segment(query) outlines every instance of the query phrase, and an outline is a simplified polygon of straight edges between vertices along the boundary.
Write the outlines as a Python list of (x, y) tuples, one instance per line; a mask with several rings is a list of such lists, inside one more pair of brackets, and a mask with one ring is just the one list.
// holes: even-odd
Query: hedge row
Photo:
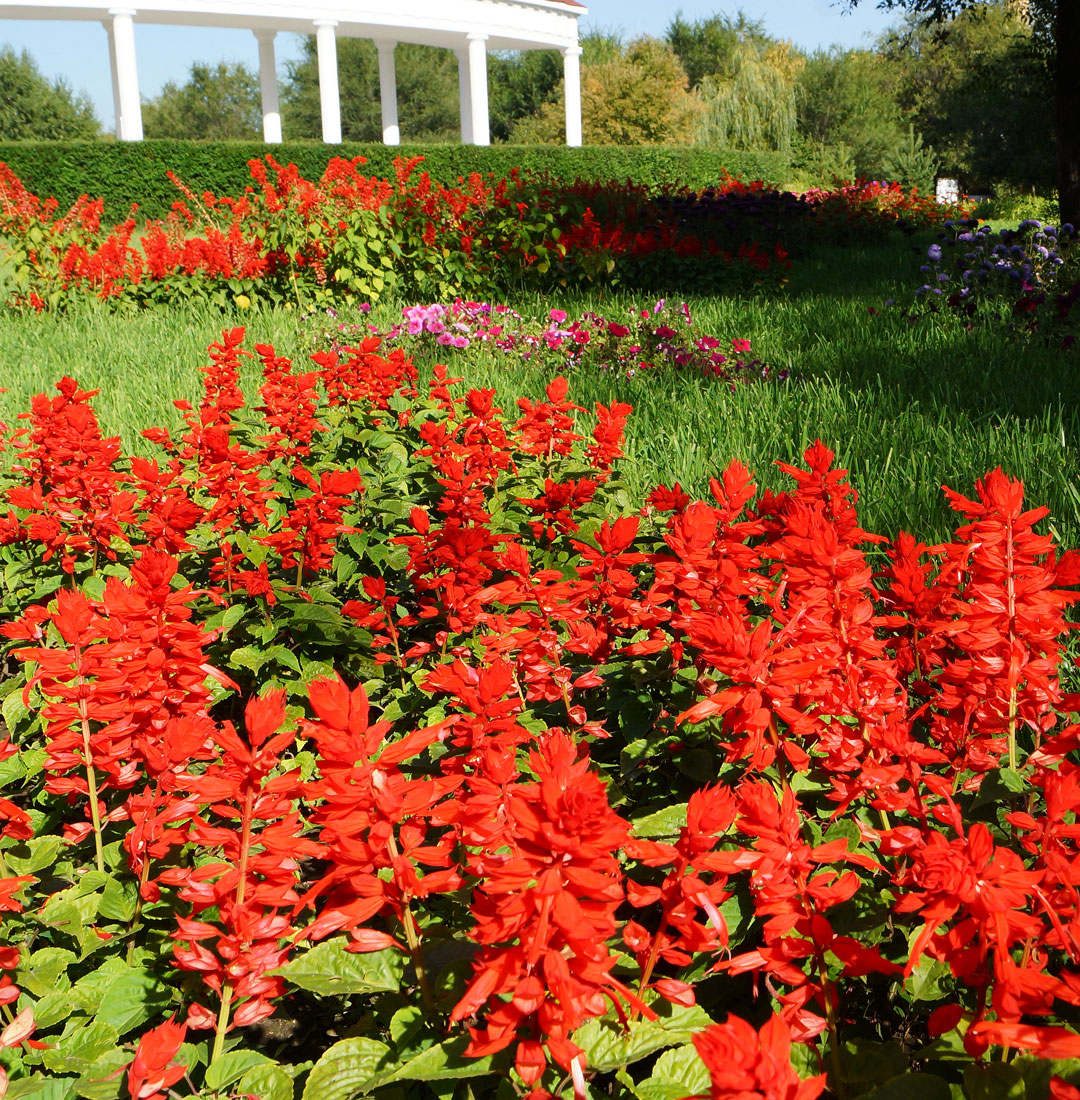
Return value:
[(269, 152), (282, 163), (294, 162), (307, 178), (319, 178), (330, 155), (366, 156), (372, 175), (389, 175), (394, 157), (423, 154), (430, 175), (448, 184), (473, 171), (505, 176), (512, 168), (548, 170), (562, 178), (619, 179), (653, 183), (680, 182), (697, 189), (713, 184), (725, 171), (744, 179), (760, 179), (773, 184), (784, 183), (790, 166), (783, 155), (669, 146), (640, 147), (600, 146), (575, 149), (549, 146), (382, 145), (353, 143), (331, 146), (314, 142), (291, 142), (272, 146), (250, 142), (207, 142), (159, 140), (139, 142), (0, 142), (0, 161), (8, 163), (33, 193), (55, 196), (64, 207), (83, 194), (105, 197), (107, 218), (120, 220), (134, 202), (144, 217), (164, 217), (179, 194), (165, 174), (170, 168), (198, 191), (207, 189), (219, 195), (239, 193), (250, 180), (246, 162)]

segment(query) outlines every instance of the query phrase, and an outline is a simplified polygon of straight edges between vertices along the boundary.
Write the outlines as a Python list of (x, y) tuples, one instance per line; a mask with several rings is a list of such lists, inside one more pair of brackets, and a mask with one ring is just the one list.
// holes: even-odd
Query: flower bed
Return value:
[(63, 307), (72, 297), (93, 296), (117, 306), (165, 305), (190, 296), (243, 307), (255, 302), (308, 305), (372, 300), (391, 292), (407, 298), (489, 297), (508, 288), (609, 284), (666, 292), (691, 287), (701, 293), (743, 293), (777, 289), (785, 283), (790, 251), (822, 239), (887, 232), (891, 227), (940, 222), (947, 210), (901, 188), (863, 185), (802, 197), (727, 178), (703, 193), (625, 183), (566, 182), (522, 173), (498, 180), (475, 173), (452, 188), (436, 183), (421, 169), (421, 157), (397, 161), (393, 180), (363, 176), (363, 158), (331, 159), (320, 181), (311, 181), (269, 158), (250, 161), (253, 182), (238, 199), (200, 193), (173, 176), (183, 196), (169, 216), (140, 226), (135, 208), (120, 226), (102, 226), (103, 200), (85, 196), (61, 217), (55, 202), (30, 194), (7, 165), (0, 165), (0, 223), (8, 281), (7, 304), (38, 310)]
[[(551, 309), (545, 321), (525, 317), (507, 305), (456, 300), (447, 305), (435, 303), (402, 307), (402, 320), (383, 330), (371, 323), (344, 321), (334, 308), (300, 318), (303, 323), (312, 325), (312, 344), (338, 351), (370, 335), (411, 349), (435, 346), (439, 355), (452, 355), (479, 346), (515, 362), (531, 361), (557, 372), (578, 369), (594, 369), (629, 377), (667, 367), (697, 373), (734, 384), (744, 381), (789, 381), (789, 369), (775, 369), (751, 356), (751, 341), (737, 337), (725, 342), (716, 336), (695, 332), (691, 307), (685, 301), (669, 311), (666, 299), (657, 300), (651, 308), (636, 308), (618, 322), (591, 310), (570, 321), (565, 309)], [(367, 304), (360, 306), (361, 316), (371, 312)]]
[(709, 502), (664, 486), (630, 503), (615, 477), (630, 406), (575, 407), (565, 377), (509, 416), (439, 366), (424, 390), (402, 347), (322, 350), (308, 372), (256, 344), (265, 375), (253, 410), (238, 387), (245, 332), (234, 329), (212, 348), (200, 407), (182, 406), (183, 431), (146, 430), (160, 456), (128, 459), (99, 429), (90, 395), (68, 379), (33, 403), (17, 448), (3, 527), (5, 627), (16, 666), (4, 685), (0, 864), (0, 1059), (11, 1096), (162, 1097), (166, 1090), (269, 1100), (448, 1095), (464, 1080), (472, 1096), (760, 1097), (877, 1096), (1073, 1098), (1080, 1075), (1080, 974), (1078, 701), (1063, 681), (1067, 607), (1077, 599), (1080, 559), (1035, 528), (1044, 515), (1001, 470), (986, 474), (970, 498), (945, 490), (961, 521), (952, 542), (929, 548), (903, 532), (891, 544), (859, 527), (853, 488), (820, 442), (790, 466), (791, 492), (762, 495), (737, 461), (715, 478)]
[(949, 313), (971, 324), (974, 320), (1002, 326), (1011, 331), (1026, 334), (1041, 333), (1069, 348), (1075, 341), (1076, 318), (1071, 313), (1080, 296), (1074, 228), (1067, 224), (1061, 227), (1031, 219), (1021, 222), (1016, 230), (1002, 229), (996, 233), (989, 226), (970, 219), (948, 223), (938, 241), (929, 246), (921, 271), (926, 280), (916, 291), (916, 298), (929, 313)]

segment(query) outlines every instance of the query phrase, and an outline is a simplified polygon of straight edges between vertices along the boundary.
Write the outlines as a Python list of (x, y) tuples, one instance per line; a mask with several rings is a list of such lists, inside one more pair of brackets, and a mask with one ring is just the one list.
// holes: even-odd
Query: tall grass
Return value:
[[(573, 377), (571, 393), (582, 406), (618, 398), (635, 405), (623, 475), (636, 497), (661, 480), (701, 495), (729, 459), (739, 457), (773, 489), (785, 484), (773, 461), (794, 459), (817, 437), (834, 447), (860, 492), (864, 525), (887, 534), (907, 528), (930, 540), (944, 538), (954, 522), (939, 493), (941, 483), (969, 491), (977, 477), (998, 464), (1026, 482), (1030, 501), (1050, 507), (1052, 525), (1065, 542), (1079, 546), (1080, 379), (1075, 352), (1063, 352), (1036, 339), (1005, 339), (1003, 334), (943, 318), (910, 320), (904, 306), (884, 307), (890, 297), (909, 304), (923, 244), (897, 241), (882, 246), (824, 250), (796, 266), (783, 297), (746, 300), (709, 297), (691, 299), (696, 331), (751, 340), (755, 353), (774, 366), (791, 368), (798, 381), (736, 387), (676, 371), (643, 372), (632, 378), (584, 370)], [(146, 449), (137, 432), (148, 425), (178, 423), (172, 401), (197, 399), (206, 346), (226, 325), (247, 324), (250, 342), (273, 342), (280, 353), (302, 357), (312, 349), (313, 325), (302, 332), (296, 309), (225, 315), (208, 307), (180, 306), (171, 311), (118, 317), (90, 304), (60, 316), (12, 316), (0, 319), (0, 355), (5, 366), (0, 416), (9, 421), (65, 373), (102, 393), (95, 403), (106, 430), (121, 434), (127, 448)], [(473, 348), (466, 352), (438, 350), (471, 385), (494, 387), (504, 408), (512, 412), (517, 396), (539, 396), (548, 377), (543, 368)], [(526, 317), (559, 305), (573, 315), (587, 307), (621, 320), (630, 308), (653, 305), (637, 296), (617, 294), (512, 301)], [(372, 316), (378, 324), (399, 313), (400, 303), (380, 306)], [(427, 349), (416, 358), (428, 367), (437, 359)]]

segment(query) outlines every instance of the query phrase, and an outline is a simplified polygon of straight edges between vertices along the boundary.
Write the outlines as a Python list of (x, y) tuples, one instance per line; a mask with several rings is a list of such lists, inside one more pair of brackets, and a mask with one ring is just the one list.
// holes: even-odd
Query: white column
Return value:
[(400, 139), (394, 51), (396, 43), (392, 41), (376, 40), (379, 73), (383, 142), (387, 145), (400, 145)]
[(114, 130), (117, 138), (121, 138), (121, 104), (115, 38), (112, 19), (102, 21), (107, 34), (108, 48), (114, 107)]
[(472, 144), (486, 146), (490, 144), (487, 68), (487, 34), (469, 34), (467, 38), (468, 42), (469, 72)]
[(472, 144), (473, 138), (471, 103), (469, 59), (468, 49), (457, 49), (455, 53), (458, 63), (459, 85), (459, 104), (461, 135), (462, 144)]
[(114, 88), (119, 106), (118, 135), (122, 140), (139, 141), (143, 138), (141, 111), (138, 84), (133, 19), (136, 11), (127, 7), (108, 10), (112, 25), (111, 41), (113, 45), (114, 73)]
[(563, 48), (565, 102), (566, 146), (577, 147), (582, 146), (582, 121), (580, 68), (581, 46)]
[(322, 128), (322, 140), (328, 144), (340, 144), (342, 140), (341, 119), (335, 28), (339, 24), (334, 20), (315, 20), (316, 33)]
[(282, 143), (282, 128), (278, 92), (275, 52), (275, 42), (276, 32), (269, 30), (256, 30), (254, 33), (258, 41), (261, 100), (263, 119), (263, 140), (267, 143)]

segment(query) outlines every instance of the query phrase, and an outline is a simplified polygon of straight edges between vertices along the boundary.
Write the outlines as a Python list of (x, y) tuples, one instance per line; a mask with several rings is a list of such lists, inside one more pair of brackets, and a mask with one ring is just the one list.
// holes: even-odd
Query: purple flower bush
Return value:
[(1069, 223), (1060, 227), (1028, 218), (1016, 228), (996, 231), (974, 219), (946, 222), (945, 232), (927, 248), (921, 270), (924, 280), (915, 295), (931, 313), (953, 313), (973, 323), (975, 319), (1004, 324), (1014, 331), (1060, 335), (1065, 347), (1074, 342), (1074, 335), (1068, 331), (1072, 307), (1080, 297), (1080, 250), (1075, 249), (1076, 231)]
[(633, 309), (619, 321), (588, 310), (572, 321), (565, 310), (552, 308), (543, 319), (527, 318), (506, 305), (458, 299), (448, 304), (436, 303), (403, 307), (400, 321), (385, 329), (366, 321), (343, 322), (334, 310), (309, 315), (304, 319), (322, 330), (312, 333), (320, 347), (346, 346), (369, 335), (379, 335), (389, 347), (397, 343), (410, 347), (410, 354), (428, 344), (451, 353), (478, 346), (506, 356), (509, 361), (542, 363), (546, 368), (562, 372), (573, 369), (597, 369), (629, 379), (642, 372), (666, 368), (695, 372), (733, 385), (739, 381), (788, 381), (791, 371), (771, 367), (752, 354), (750, 340), (737, 338), (728, 341), (696, 331), (690, 306), (685, 301), (673, 308), (662, 298), (650, 308)]

